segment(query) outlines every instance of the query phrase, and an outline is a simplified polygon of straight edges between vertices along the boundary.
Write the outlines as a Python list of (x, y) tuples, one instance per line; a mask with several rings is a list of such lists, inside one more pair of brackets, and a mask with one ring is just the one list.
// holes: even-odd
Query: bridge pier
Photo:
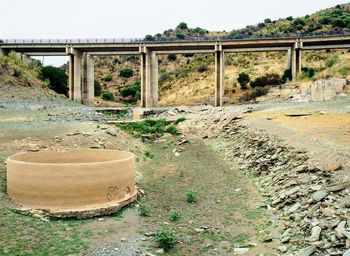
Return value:
[(149, 108), (157, 106), (158, 102), (158, 58), (156, 53), (150, 51), (144, 47), (140, 47), (141, 61), (141, 107)]
[(87, 53), (84, 53), (83, 58), (83, 69), (82, 90), (82, 102), (84, 105), (93, 106), (94, 104), (94, 63), (93, 59), (91, 55)]
[(9, 51), (6, 49), (0, 48), (0, 56), (4, 56), (8, 55)]
[(215, 102), (215, 106), (221, 106), (223, 105), (224, 87), (224, 65), (225, 67), (224, 58), (224, 52), (222, 49), (222, 45), (216, 45), (215, 48)]
[(302, 65), (302, 54), (303, 42), (301, 41), (297, 41), (293, 47), (291, 49), (291, 67), (292, 75), (293, 79), (297, 79), (296, 78), (299, 73), (301, 73)]

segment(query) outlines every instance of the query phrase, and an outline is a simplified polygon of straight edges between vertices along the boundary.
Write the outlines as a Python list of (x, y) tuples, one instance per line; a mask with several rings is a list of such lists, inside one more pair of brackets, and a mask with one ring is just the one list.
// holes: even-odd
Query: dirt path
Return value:
[[(260, 253), (267, 253), (263, 255), (272, 255), (274, 244), (262, 242), (271, 232), (271, 223), (264, 209), (258, 207), (262, 201), (261, 197), (257, 194), (257, 190), (252, 181), (252, 177), (245, 176), (235, 169), (229, 169), (220, 156), (215, 153), (206, 145), (202, 142), (196, 141), (185, 146), (180, 156), (176, 156), (173, 152), (174, 145), (165, 144), (154, 144), (153, 149), (154, 159), (146, 164), (142, 171), (144, 175), (140, 187), (146, 191), (146, 197), (141, 200), (151, 206), (151, 216), (144, 218), (143, 231), (148, 232), (167, 229), (174, 230), (180, 241), (178, 248), (169, 255), (232, 255), (239, 248), (253, 247), (246, 255), (256, 255)], [(190, 204), (186, 200), (186, 192), (190, 189), (198, 193), (198, 202)], [(170, 214), (174, 211), (179, 212), (181, 219), (175, 222), (170, 221)]]

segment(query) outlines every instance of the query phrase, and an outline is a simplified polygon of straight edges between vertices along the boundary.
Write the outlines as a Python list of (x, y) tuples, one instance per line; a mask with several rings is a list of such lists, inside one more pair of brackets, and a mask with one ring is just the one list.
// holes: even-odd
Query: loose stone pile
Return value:
[(244, 172), (254, 172), (260, 174), (258, 184), (266, 198), (267, 208), (271, 210), (276, 218), (277, 225), (280, 231), (280, 245), (278, 249), (282, 255), (296, 255), (300, 256), (319, 255), (337, 255), (350, 256), (350, 195), (349, 182), (337, 180), (335, 173), (339, 166), (332, 170), (313, 163), (304, 151), (299, 151), (284, 144), (263, 132), (251, 131), (247, 127), (234, 124), (224, 126), (224, 132), (216, 142), (216, 149), (224, 153), (227, 160), (238, 163)]

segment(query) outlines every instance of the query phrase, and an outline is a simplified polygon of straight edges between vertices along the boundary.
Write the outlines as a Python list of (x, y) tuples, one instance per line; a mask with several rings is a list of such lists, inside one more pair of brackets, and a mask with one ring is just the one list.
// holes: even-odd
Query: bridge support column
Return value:
[(87, 53), (86, 52), (83, 56), (83, 69), (82, 98), (82, 102), (84, 105), (93, 106), (94, 104), (94, 63), (93, 59), (91, 55)]
[(0, 56), (4, 56), (8, 55), (9, 51), (5, 49), (0, 48)]
[(73, 54), (69, 54), (69, 99), (73, 100), (74, 90), (74, 59), (75, 61), (74, 56)]
[(292, 52), (291, 56), (291, 60), (292, 66), (291, 64), (292, 75), (293, 79), (296, 79), (297, 75), (301, 72), (302, 66), (302, 54), (303, 42), (301, 41), (297, 41), (291, 50)]
[(83, 56), (82, 52), (76, 50), (71, 47), (67, 47), (66, 49), (66, 53), (69, 54), (70, 58), (69, 69), (69, 92), (70, 90), (69, 96), (71, 99), (80, 103), (82, 102), (82, 62)]
[(141, 107), (150, 108), (156, 106), (158, 102), (158, 59), (155, 53), (153, 53), (145, 47), (140, 47), (141, 61)]
[(222, 45), (216, 45), (215, 48), (215, 106), (221, 106), (223, 105), (224, 87), (224, 53), (222, 49)]

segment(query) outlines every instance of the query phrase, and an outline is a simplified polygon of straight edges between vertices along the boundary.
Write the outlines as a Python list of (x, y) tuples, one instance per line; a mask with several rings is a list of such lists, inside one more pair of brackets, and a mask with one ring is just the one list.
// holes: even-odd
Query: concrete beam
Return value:
[(158, 55), (175, 54), (212, 54), (216, 51), (212, 50), (166, 50), (164, 51), (153, 51)]
[(350, 49), (350, 44), (340, 44), (338, 45), (328, 45), (312, 46), (303, 46), (303, 50), (319, 50), (336, 49)]
[(67, 54), (60, 52), (24, 52), (25, 55), (30, 56), (67, 56)]
[(289, 47), (265, 47), (261, 48), (246, 48), (228, 49), (224, 49), (224, 52), (227, 53), (232, 53), (249, 52), (265, 52), (284, 51), (288, 51)]
[(97, 52), (89, 52), (91, 51), (87, 52), (91, 55), (96, 56), (114, 55), (139, 55), (139, 52), (129, 51), (113, 51)]
[(224, 53), (222, 50), (222, 46), (220, 45), (216, 45), (215, 48), (215, 106), (221, 106), (223, 105), (224, 87)]

